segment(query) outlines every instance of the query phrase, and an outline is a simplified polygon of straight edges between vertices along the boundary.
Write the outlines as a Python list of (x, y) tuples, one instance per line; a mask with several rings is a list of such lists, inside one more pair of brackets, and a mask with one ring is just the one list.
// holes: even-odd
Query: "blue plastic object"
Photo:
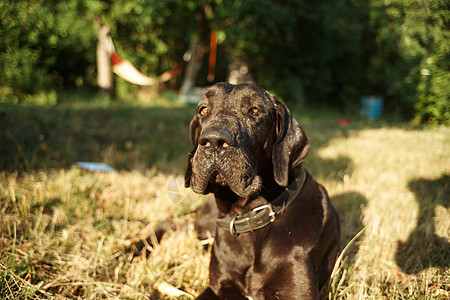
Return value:
[(76, 162), (76, 166), (79, 168), (85, 169), (90, 171), (92, 172), (99, 171), (106, 172), (110, 172), (114, 171), (114, 169), (106, 164), (105, 163), (87, 162)]
[(382, 113), (383, 105), (384, 101), (383, 97), (379, 96), (364, 96), (362, 97), (361, 98), (361, 115), (369, 119), (377, 119), (381, 117)]

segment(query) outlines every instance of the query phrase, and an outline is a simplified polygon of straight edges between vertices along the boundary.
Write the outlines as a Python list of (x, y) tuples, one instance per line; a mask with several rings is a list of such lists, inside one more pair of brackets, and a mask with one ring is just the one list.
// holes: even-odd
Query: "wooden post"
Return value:
[(96, 57), (97, 55), (97, 77), (99, 89), (99, 94), (106, 96), (111, 96), (113, 91), (113, 85), (112, 66), (110, 57), (110, 53), (108, 51), (108, 46), (109, 41), (108, 37), (110, 30), (109, 26), (102, 24), (98, 32), (98, 39)]

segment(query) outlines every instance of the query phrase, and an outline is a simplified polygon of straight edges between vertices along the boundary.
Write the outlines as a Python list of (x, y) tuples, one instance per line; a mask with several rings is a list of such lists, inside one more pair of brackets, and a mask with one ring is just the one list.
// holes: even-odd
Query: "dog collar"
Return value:
[(241, 215), (237, 215), (232, 218), (230, 217), (220, 218), (216, 220), (217, 225), (222, 228), (228, 229), (232, 235), (237, 235), (241, 233), (251, 232), (262, 228), (270, 224), (276, 220), (277, 215), (281, 213), (290, 203), (294, 201), (304, 186), (308, 175), (301, 164), (300, 167), (300, 174), (285, 190), (270, 203), (257, 207), (246, 213)]

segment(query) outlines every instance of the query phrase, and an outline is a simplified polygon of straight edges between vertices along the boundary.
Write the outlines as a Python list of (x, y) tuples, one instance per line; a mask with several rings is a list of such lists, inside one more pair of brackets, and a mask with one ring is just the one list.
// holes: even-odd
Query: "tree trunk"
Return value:
[(105, 25), (101, 25), (98, 34), (97, 53), (96, 51), (97, 59), (97, 77), (99, 89), (99, 94), (107, 96), (111, 96), (113, 91), (113, 84), (112, 67), (111, 63), (110, 54), (107, 46), (109, 42), (108, 37), (110, 30), (109, 26)]
[(191, 42), (191, 57), (189, 61), (186, 66), (186, 70), (184, 75), (182, 84), (179, 92), (180, 100), (182, 101), (186, 101), (188, 92), (191, 92), (196, 82), (199, 73), (202, 66), (202, 61), (204, 56), (207, 51), (209, 29), (209, 25), (207, 20), (205, 11), (206, 7), (201, 7), (199, 11), (196, 16), (197, 20), (199, 24), (199, 34), (197, 40)]
[(191, 58), (186, 67), (185, 75), (184, 75), (182, 84), (179, 92), (180, 98), (184, 102), (187, 97), (187, 95), (193, 88), (197, 79), (199, 72), (202, 66), (202, 60), (205, 52), (204, 49), (205, 45), (199, 40), (192, 42), (191, 48), (192, 50)]

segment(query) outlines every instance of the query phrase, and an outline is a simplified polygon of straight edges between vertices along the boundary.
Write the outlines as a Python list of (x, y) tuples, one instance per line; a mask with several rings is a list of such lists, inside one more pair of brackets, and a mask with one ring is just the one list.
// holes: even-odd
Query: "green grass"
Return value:
[(30, 171), (28, 170), (68, 167), (76, 161), (101, 161), (110, 164), (119, 169), (125, 169), (129, 170), (138, 169), (142, 171), (151, 166), (166, 171), (180, 171), (177, 163), (184, 164), (184, 154), (190, 150), (189, 143), (189, 138), (186, 134), (186, 126), (191, 118), (190, 112), (194, 109), (172, 103), (167, 100), (158, 99), (157, 104), (152, 103), (146, 104), (114, 103), (109, 104), (101, 102), (97, 102), (91, 105), (78, 103), (49, 107), (3, 105), (0, 110), (0, 140), (2, 144), (0, 152), (0, 168), (8, 170)]
[[(191, 150), (188, 125), (195, 108), (178, 104), (158, 97), (154, 102), (139, 103), (98, 100), (89, 104), (84, 101), (68, 101), (64, 104), (51, 107), (0, 105), (0, 250), (0, 299), (46, 299), (56, 297), (76, 298), (171, 299), (167, 283), (195, 297), (208, 283), (209, 253), (197, 239), (193, 228), (170, 233), (153, 249), (150, 257), (133, 258), (123, 250), (135, 240), (148, 236), (159, 222), (170, 218), (181, 223), (192, 217), (184, 215), (198, 204), (198, 198), (187, 196), (188, 201), (175, 204), (168, 200), (167, 187), (174, 178), (181, 178), (185, 168), (187, 153)], [(346, 127), (336, 126), (336, 120), (344, 115), (331, 111), (313, 111), (294, 108), (294, 112), (311, 141), (312, 149), (306, 163), (309, 171), (326, 187), (341, 219), (343, 248), (347, 245), (332, 281), (322, 293), (323, 299), (448, 299), (450, 287), (449, 252), (450, 213), (449, 209), (450, 141), (450, 127), (415, 127), (408, 124), (382, 121), (368, 122), (348, 114), (353, 123)], [(110, 173), (91, 173), (72, 166), (77, 161), (107, 162), (118, 171)], [(349, 243), (361, 231), (360, 236)]]

